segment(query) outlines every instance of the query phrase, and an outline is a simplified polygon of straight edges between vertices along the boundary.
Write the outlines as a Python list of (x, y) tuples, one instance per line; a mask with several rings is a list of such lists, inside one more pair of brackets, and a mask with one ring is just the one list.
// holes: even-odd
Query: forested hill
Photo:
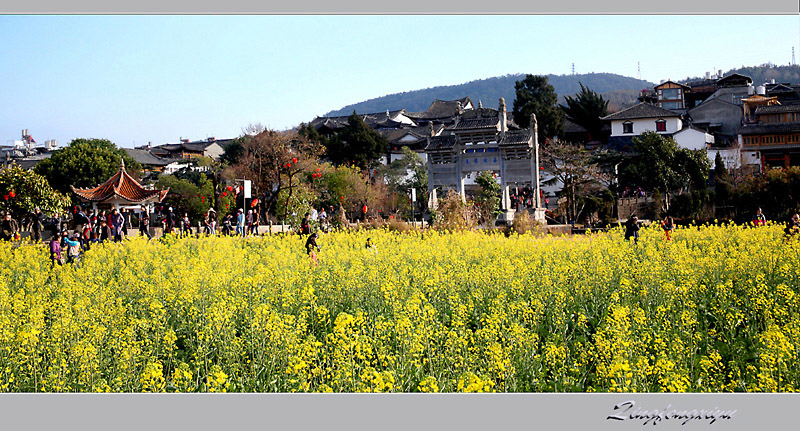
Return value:
[[(771, 82), (772, 78), (777, 83), (789, 83), (795, 85), (800, 81), (800, 65), (789, 65), (779, 66), (769, 63), (758, 66), (744, 66), (740, 68), (732, 69), (724, 73), (724, 77), (736, 73), (751, 77), (755, 86)], [(701, 79), (701, 77), (683, 79), (683, 82), (686, 82)]]
[[(433, 87), (424, 89), (388, 95), (349, 105), (326, 114), (328, 116), (348, 115), (355, 111), (359, 113), (380, 112), (405, 108), (409, 112), (425, 111), (434, 99), (453, 100), (469, 96), (476, 106), (480, 100), (485, 107), (497, 108), (499, 98), (504, 97), (509, 107), (513, 104), (515, 82), (524, 78), (523, 73), (472, 81), (457, 85)], [(554, 88), (563, 103), (563, 96), (575, 94), (580, 91), (579, 83), (605, 96), (610, 102), (609, 108), (617, 107), (636, 102), (636, 97), (644, 88), (652, 88), (654, 84), (646, 81), (609, 73), (592, 73), (576, 75), (548, 75), (549, 82)]]

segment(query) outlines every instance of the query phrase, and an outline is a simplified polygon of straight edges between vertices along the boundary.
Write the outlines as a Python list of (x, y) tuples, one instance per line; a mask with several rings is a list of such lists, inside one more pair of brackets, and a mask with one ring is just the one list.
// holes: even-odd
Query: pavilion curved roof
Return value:
[(120, 170), (116, 173), (104, 183), (93, 188), (89, 188), (81, 189), (71, 186), (74, 193), (83, 200), (91, 202), (101, 202), (116, 198), (128, 201), (132, 203), (161, 202), (165, 197), (169, 190), (150, 190), (146, 189), (126, 172), (123, 161), (120, 167)]

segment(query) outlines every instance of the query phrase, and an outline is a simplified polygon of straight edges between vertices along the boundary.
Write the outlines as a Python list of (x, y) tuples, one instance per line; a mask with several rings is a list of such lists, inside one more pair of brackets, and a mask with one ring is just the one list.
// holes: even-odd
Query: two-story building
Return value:
[(800, 166), (800, 104), (781, 105), (777, 104), (757, 106), (754, 110), (748, 107), (747, 111), (752, 112), (750, 119), (739, 131), (741, 138), (743, 152), (752, 152), (756, 154), (762, 170), (772, 168)]
[(680, 113), (645, 102), (642, 102), (601, 118), (611, 123), (611, 132), (608, 143), (609, 148), (619, 151), (630, 151), (633, 145), (632, 138), (649, 131), (668, 136), (671, 136), (684, 128)]

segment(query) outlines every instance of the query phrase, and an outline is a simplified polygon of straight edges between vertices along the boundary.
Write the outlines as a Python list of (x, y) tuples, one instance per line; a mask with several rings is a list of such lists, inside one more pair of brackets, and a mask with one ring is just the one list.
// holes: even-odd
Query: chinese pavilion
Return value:
[(120, 170), (105, 182), (93, 188), (81, 189), (72, 187), (73, 192), (84, 202), (91, 202), (95, 210), (100, 206), (118, 208), (127, 206), (147, 204), (161, 202), (165, 197), (169, 190), (149, 190), (145, 188), (125, 171), (124, 161), (121, 161)]

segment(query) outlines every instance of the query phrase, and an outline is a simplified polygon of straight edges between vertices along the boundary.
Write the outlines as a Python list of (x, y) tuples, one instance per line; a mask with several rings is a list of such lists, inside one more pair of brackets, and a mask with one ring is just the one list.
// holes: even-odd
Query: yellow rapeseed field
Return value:
[[(727, 226), (679, 228), (668, 243), (656, 227), (644, 229), (638, 245), (625, 242), (621, 231), (573, 238), (492, 235), (477, 232), (408, 234), (373, 231), (321, 235), (318, 267), (310, 264), (300, 237), (166, 239), (149, 242), (139, 239), (92, 248), (77, 266), (51, 267), (45, 246), (0, 244), (0, 390), (10, 392), (312, 391), (437, 392), (481, 391), (634, 392), (794, 391), (800, 383), (798, 352), (800, 345), (800, 262), (798, 240), (785, 241), (780, 226)], [(368, 236), (377, 247), (373, 250), (363, 247)]]

